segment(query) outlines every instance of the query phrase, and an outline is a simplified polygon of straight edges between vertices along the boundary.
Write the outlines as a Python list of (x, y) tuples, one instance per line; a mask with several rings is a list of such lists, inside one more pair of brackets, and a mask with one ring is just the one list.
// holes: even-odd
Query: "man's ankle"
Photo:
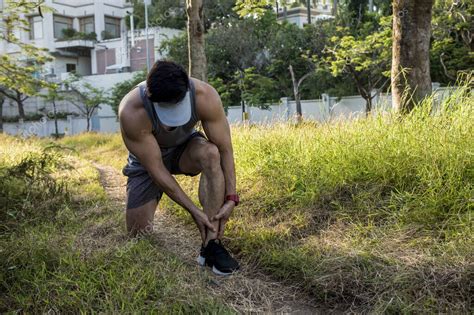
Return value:
[(212, 240), (216, 241), (217, 240), (217, 236), (215, 237), (211, 237), (207, 239), (203, 245), (203, 247), (207, 247), (208, 243)]

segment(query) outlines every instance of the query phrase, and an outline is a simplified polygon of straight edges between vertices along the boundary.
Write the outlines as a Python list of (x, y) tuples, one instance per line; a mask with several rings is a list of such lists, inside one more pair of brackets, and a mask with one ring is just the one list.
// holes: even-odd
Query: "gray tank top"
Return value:
[[(176, 127), (170, 130), (166, 130), (160, 121), (153, 104), (147, 97), (146, 88), (146, 82), (144, 81), (137, 85), (139, 89), (141, 98), (145, 109), (152, 124), (152, 132), (162, 151), (183, 144), (195, 131), (196, 133), (195, 126), (199, 120), (196, 109), (195, 92), (195, 87), (193, 81), (190, 79), (191, 105), (192, 109), (191, 118), (185, 125)], [(124, 170), (128, 172), (135, 171), (142, 171), (144, 170), (135, 156), (129, 152), (128, 163)]]
[(157, 114), (153, 103), (148, 99), (146, 91), (146, 82), (141, 82), (138, 86), (143, 105), (152, 123), (152, 131), (161, 149), (162, 148), (168, 148), (178, 146), (186, 141), (192, 133), (196, 132), (195, 127), (199, 119), (196, 112), (195, 97), (195, 88), (192, 80), (190, 80), (191, 104), (191, 118), (185, 125), (176, 127), (166, 131)]

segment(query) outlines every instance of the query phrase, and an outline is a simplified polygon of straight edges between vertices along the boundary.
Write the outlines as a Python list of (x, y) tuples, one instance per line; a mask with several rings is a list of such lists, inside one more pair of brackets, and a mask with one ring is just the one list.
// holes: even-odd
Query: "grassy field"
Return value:
[(196, 269), (186, 265), (151, 238), (131, 241), (126, 236), (121, 211), (110, 204), (99, 181), (97, 170), (87, 162), (66, 150), (37, 141), (31, 140), (26, 141), (0, 135), (0, 173), (2, 180), (0, 184), (0, 249), (2, 258), (0, 262), (0, 312), (23, 313), (61, 313), (94, 312), (117, 313), (228, 313), (233, 312), (219, 298), (210, 298)]
[[(469, 313), (472, 309), (472, 291), (473, 235), (472, 230), (474, 167), (474, 98), (463, 88), (446, 100), (441, 111), (434, 115), (422, 108), (402, 119), (393, 115), (384, 115), (345, 123), (233, 127), (233, 134), (239, 191), (243, 200), (229, 223), (225, 241), (241, 257), (254, 261), (264, 270), (280, 280), (300, 284), (322, 305), (360, 312), (385, 313)], [(46, 199), (37, 210), (35, 200), (25, 204), (22, 195), (18, 196), (18, 216), (35, 218), (20, 224), (7, 213), (1, 213), (8, 219), (1, 237), (9, 258), (4, 264), (1, 309), (9, 305), (29, 305), (29, 310), (46, 310), (55, 295), (65, 296), (65, 305), (54, 305), (59, 309), (91, 305), (98, 311), (148, 309), (147, 297), (160, 295), (166, 300), (170, 291), (184, 296), (190, 293), (179, 287), (180, 278), (173, 278), (167, 272), (182, 268), (168, 253), (154, 250), (148, 240), (141, 241), (127, 259), (113, 257), (113, 248), (103, 248), (86, 257), (94, 262), (93, 267), (84, 260), (81, 248), (74, 244), (75, 237), (85, 226), (81, 213), (84, 207), (108, 208), (96, 176), (84, 160), (90, 160), (120, 168), (125, 164), (126, 152), (119, 135), (86, 134), (62, 139), (58, 145), (73, 149), (74, 162), (81, 160), (78, 173), (65, 169), (62, 162), (50, 167), (60, 184), (67, 179), (70, 189), (66, 199), (52, 199), (43, 194), (30, 197)], [(139, 298), (133, 299), (126, 294), (137, 281), (132, 272), (144, 265), (137, 263), (136, 255), (150, 264), (167, 264), (162, 277), (158, 279), (151, 273), (143, 276), (148, 282)], [(194, 293), (192, 306), (196, 310), (225, 310), (220, 301), (210, 300)], [(116, 238), (120, 238), (121, 216), (97, 210), (97, 217), (85, 220), (105, 220), (113, 227)], [(20, 151), (2, 162), (6, 167), (2, 172), (18, 169), (23, 146), (13, 146)], [(180, 177), (181, 183), (197, 202), (197, 179)], [(184, 211), (165, 198), (163, 205), (187, 223), (192, 223)], [(174, 309), (183, 305), (171, 302), (161, 307)], [(2, 146), (8, 145), (12, 138), (3, 137)], [(45, 147), (50, 141), (40, 141), (38, 146)], [(27, 180), (10, 185), (26, 185)], [(78, 290), (70, 297), (70, 288)]]

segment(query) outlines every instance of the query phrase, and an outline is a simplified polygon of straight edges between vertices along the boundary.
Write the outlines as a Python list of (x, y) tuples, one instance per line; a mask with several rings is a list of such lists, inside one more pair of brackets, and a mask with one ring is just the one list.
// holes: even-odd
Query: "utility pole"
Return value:
[(147, 73), (148, 73), (150, 69), (149, 47), (148, 28), (148, 11), (147, 7), (151, 4), (151, 0), (144, 0), (145, 12), (145, 30), (146, 48), (146, 57)]

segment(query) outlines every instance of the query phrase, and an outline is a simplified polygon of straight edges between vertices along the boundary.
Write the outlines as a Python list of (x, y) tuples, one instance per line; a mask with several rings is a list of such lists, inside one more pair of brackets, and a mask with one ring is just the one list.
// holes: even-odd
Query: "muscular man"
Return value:
[[(128, 162), (123, 171), (128, 178), (126, 220), (128, 231), (134, 235), (151, 228), (156, 207), (163, 193), (188, 211), (194, 220), (201, 234), (202, 246), (198, 260), (198, 264), (210, 266), (215, 274), (229, 275), (240, 267), (220, 242), (226, 223), (239, 200), (236, 191), (235, 170), (230, 130), (219, 95), (213, 87), (206, 83), (189, 77), (184, 69), (176, 63), (165, 61), (158, 61), (153, 66), (146, 79), (124, 97), (119, 108), (119, 116), (123, 140), (129, 151)], [(190, 176), (195, 176), (201, 173), (199, 188), (199, 200), (204, 211), (195, 205), (179, 185), (172, 174), (184, 174)], [(200, 120), (206, 135), (195, 130), (195, 126)]]

